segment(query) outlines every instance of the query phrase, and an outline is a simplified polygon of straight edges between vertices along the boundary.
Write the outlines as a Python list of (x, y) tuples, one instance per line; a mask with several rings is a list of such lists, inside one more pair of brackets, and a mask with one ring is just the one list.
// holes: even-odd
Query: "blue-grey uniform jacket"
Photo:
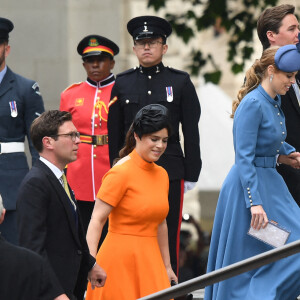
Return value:
[(44, 111), (44, 107), (43, 100), (40, 93), (38, 84), (34, 81), (23, 77), (13, 72), (7, 67), (7, 71), (0, 85), (0, 193), (3, 199), (6, 210), (15, 210), (16, 206), (16, 201), (17, 191), (23, 178), (28, 171), (28, 163), (24, 152), (6, 153), (1, 153), (1, 143), (16, 142), (24, 142), (26, 136), (28, 137), (30, 150), (33, 161), (38, 158), (38, 153), (34, 148), (30, 139), (29, 133), (31, 124), (34, 119)]

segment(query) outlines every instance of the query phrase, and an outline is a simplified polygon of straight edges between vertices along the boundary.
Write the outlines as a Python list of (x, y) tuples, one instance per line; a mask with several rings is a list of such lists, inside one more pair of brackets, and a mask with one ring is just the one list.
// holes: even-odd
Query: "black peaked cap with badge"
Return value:
[(140, 16), (132, 19), (128, 22), (127, 27), (129, 33), (130, 33), (134, 40), (139, 40), (149, 38), (161, 37), (165, 39), (166, 40), (168, 36), (172, 33), (172, 28), (169, 22), (162, 18), (154, 16)]
[(77, 52), (81, 55), (83, 59), (90, 56), (103, 55), (107, 55), (113, 58), (113, 57), (119, 53), (119, 47), (112, 41), (107, 38), (104, 37), (99, 35), (89, 35), (85, 37), (79, 42), (77, 49)]
[(13, 29), (14, 27), (13, 23), (9, 20), (5, 18), (0, 17), (0, 40), (8, 40), (9, 36), (9, 34)]

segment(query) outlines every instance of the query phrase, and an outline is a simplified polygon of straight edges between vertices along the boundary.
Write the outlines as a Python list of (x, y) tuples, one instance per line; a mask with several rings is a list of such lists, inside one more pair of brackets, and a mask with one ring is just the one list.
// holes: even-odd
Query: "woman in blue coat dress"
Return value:
[[(252, 237), (247, 234), (250, 226), (257, 230), (266, 226), (269, 220), (273, 220), (291, 231), (287, 243), (300, 239), (300, 209), (290, 194), (284, 181), (275, 168), (277, 162), (288, 164), (296, 168), (300, 168), (300, 153), (296, 152), (294, 148), (285, 142), (286, 132), (284, 115), (280, 107), (281, 101), (280, 95), (284, 95), (295, 81), (296, 71), (300, 69), (300, 52), (295, 45), (288, 45), (280, 48), (275, 47), (265, 50), (260, 60), (257, 60), (247, 73), (245, 83), (233, 104), (233, 110), (234, 120), (233, 131), (235, 155), (235, 163), (226, 178), (221, 189), (215, 215), (208, 264), (208, 272), (218, 269), (272, 249), (272, 247)], [(300, 293), (300, 254), (297, 254), (210, 286), (205, 289), (205, 300), (294, 300)]]

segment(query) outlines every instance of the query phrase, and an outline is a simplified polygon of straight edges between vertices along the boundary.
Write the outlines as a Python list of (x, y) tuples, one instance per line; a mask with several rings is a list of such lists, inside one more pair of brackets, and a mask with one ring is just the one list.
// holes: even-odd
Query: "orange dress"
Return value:
[(155, 164), (144, 161), (135, 150), (130, 154), (130, 159), (110, 169), (104, 177), (97, 197), (114, 207), (109, 217), (109, 228), (108, 233), (96, 257), (97, 263), (107, 272), (107, 279), (104, 287), (92, 290), (89, 283), (86, 300), (134, 300), (169, 287), (170, 285), (159, 247), (157, 237), (158, 225), (166, 218), (168, 211), (168, 188), (169, 182), (167, 173), (163, 168)]

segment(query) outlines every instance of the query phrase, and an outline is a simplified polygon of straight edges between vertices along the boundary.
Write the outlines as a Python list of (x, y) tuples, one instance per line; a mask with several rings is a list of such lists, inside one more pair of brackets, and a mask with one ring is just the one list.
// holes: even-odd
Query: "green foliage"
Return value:
[[(230, 63), (232, 72), (236, 74), (244, 71), (245, 62), (250, 58), (253, 52), (253, 34), (256, 33), (256, 25), (259, 14), (267, 7), (277, 5), (278, 0), (185, 0), (181, 1), (191, 4), (191, 8), (186, 11), (182, 10), (176, 14), (166, 13), (165, 18), (171, 23), (174, 33), (186, 43), (195, 38), (195, 33), (206, 29), (213, 28), (215, 33), (215, 38), (222, 34), (222, 30), (226, 31), (229, 38), (227, 46), (227, 59)], [(200, 49), (193, 49), (191, 53), (191, 64), (188, 66), (192, 75), (202, 74), (206, 81), (211, 81), (218, 84), (222, 74), (220, 68), (215, 64), (211, 54), (204, 56)], [(148, 7), (152, 7), (157, 11), (162, 8), (166, 7), (168, 0), (148, 0)], [(214, 69), (210, 72), (205, 72), (201, 70), (208, 64)], [(202, 11), (202, 15), (198, 16), (195, 12)], [(173, 1), (169, 0), (170, 4)]]

